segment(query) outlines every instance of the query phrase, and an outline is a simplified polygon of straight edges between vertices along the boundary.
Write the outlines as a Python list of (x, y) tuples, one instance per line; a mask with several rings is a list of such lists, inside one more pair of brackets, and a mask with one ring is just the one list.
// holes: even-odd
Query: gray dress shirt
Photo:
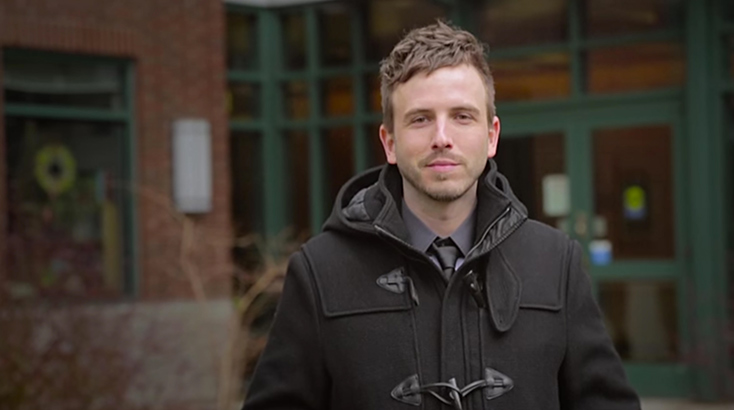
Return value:
[[(402, 205), (402, 216), (406, 227), (410, 237), (410, 244), (417, 249), (428, 254), (435, 264), (440, 267), (437, 259), (431, 253), (427, 252), (432, 242), (439, 236), (428, 227), (414, 214), (403, 200)], [(461, 253), (455, 264), (455, 269), (459, 268), (463, 262), (472, 245), (475, 227), (476, 206), (469, 215), (462, 223), (450, 236), (459, 249)]]

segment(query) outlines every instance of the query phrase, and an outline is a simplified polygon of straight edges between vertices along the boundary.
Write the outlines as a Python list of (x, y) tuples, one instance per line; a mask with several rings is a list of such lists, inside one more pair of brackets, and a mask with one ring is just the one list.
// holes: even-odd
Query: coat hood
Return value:
[[(402, 178), (396, 165), (387, 164), (382, 166), (370, 169), (350, 179), (339, 191), (331, 214), (324, 226), (324, 231), (336, 231), (355, 234), (375, 234), (377, 227), (387, 230), (397, 237), (407, 241), (408, 234), (401, 216), (402, 194)], [(475, 243), (477, 243), (482, 232), (505, 211), (510, 207), (525, 218), (527, 214), (526, 208), (513, 193), (506, 177), (499, 173), (495, 161), (489, 158), (479, 181), (477, 196), (477, 218)]]

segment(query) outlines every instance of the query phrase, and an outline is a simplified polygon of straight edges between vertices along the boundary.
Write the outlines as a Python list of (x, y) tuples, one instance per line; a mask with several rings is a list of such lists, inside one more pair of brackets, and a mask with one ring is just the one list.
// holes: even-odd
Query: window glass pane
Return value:
[(728, 75), (730, 79), (734, 79), (734, 36), (729, 36), (728, 39), (727, 62), (728, 60)]
[(260, 86), (257, 84), (243, 83), (230, 83), (228, 93), (228, 107), (231, 120), (248, 120), (255, 119), (260, 117)]
[(322, 66), (331, 66), (348, 65), (351, 61), (351, 15), (349, 7), (345, 4), (339, 3), (333, 3), (319, 8), (318, 15), (322, 54)]
[(367, 106), (370, 112), (375, 112), (382, 113), (381, 101), (380, 78), (378, 73), (372, 73), (365, 76), (365, 82), (367, 89), (367, 96), (368, 100), (367, 102)]
[(309, 106), (308, 83), (304, 81), (292, 81), (284, 84), (283, 88), (286, 117), (290, 119), (305, 119), (309, 117), (310, 113)]
[(323, 84), (324, 112), (327, 117), (346, 116), (352, 115), (354, 111), (354, 104), (352, 88), (352, 81), (351, 77), (337, 77), (325, 79), (322, 83)]
[[(726, 96), (725, 114), (725, 172), (724, 185), (725, 189), (726, 229), (727, 245), (726, 243), (728, 282), (729, 286), (728, 299), (729, 334), (732, 335), (729, 339), (729, 345), (730, 351), (734, 351), (734, 94), (730, 94)], [(734, 371), (734, 354), (730, 364)]]
[(239, 237), (250, 234), (263, 232), (263, 213), (262, 206), (263, 198), (262, 149), (262, 139), (260, 133), (246, 132), (233, 132), (230, 137), (230, 157), (232, 185), (232, 201), (233, 223), (235, 235)]
[(6, 155), (8, 191), (9, 277), (13, 289), (32, 289), (31, 293), (40, 296), (93, 298), (120, 295), (123, 291), (127, 269), (126, 252), (127, 197), (132, 187), (126, 179), (123, 154), (125, 150), (123, 126), (92, 122), (24, 119), (8, 117), (6, 121)]
[(351, 127), (340, 127), (325, 130), (324, 135), (324, 140), (326, 167), (325, 174), (327, 179), (326, 184), (326, 193), (327, 197), (325, 201), (326, 215), (330, 214), (335, 199), (342, 185), (350, 178), (354, 175), (354, 149), (353, 132)]
[(682, 45), (674, 43), (649, 43), (590, 50), (586, 53), (587, 73), (587, 88), (590, 93), (607, 93), (648, 90), (670, 87), (682, 86), (685, 80), (685, 58)]
[(306, 66), (306, 25), (303, 13), (288, 13), (281, 16), (281, 22), (283, 31), (284, 51), (284, 64), (287, 70), (303, 70)]
[(611, 241), (613, 259), (628, 259), (675, 258), (674, 244), (675, 236), (673, 190), (672, 131), (668, 125), (628, 128), (598, 129), (593, 132), (594, 156), (594, 202), (596, 218), (607, 228), (597, 237)]
[(507, 177), (514, 192), (521, 201), (527, 208), (530, 217), (552, 226), (561, 229), (566, 229), (566, 222), (570, 209), (570, 194), (566, 169), (564, 136), (560, 133), (536, 134), (535, 135), (504, 137), (501, 143), (495, 158), (500, 172)]
[(287, 169), (287, 185), (284, 189), (284, 194), (287, 199), (289, 223), (288, 228), (294, 237), (311, 234), (310, 213), (310, 183), (309, 136), (306, 131), (297, 130), (285, 133), (285, 143), (287, 155), (286, 165)]
[(382, 144), (379, 135), (379, 131), (380, 123), (377, 123), (366, 125), (366, 133), (368, 144), (370, 151), (368, 157), (368, 167), (372, 167), (385, 164), (386, 162), (386, 158)]
[(257, 19), (255, 15), (228, 12), (226, 17), (227, 31), (227, 64), (229, 69), (236, 70), (243, 70), (254, 69), (258, 67), (257, 54)]
[(586, 35), (590, 37), (631, 34), (659, 30), (681, 28), (683, 18), (683, 0), (583, 0), (583, 6), (585, 19), (584, 23)]
[(74, 107), (112, 109), (125, 109), (124, 90), (124, 71), (121, 65), (105, 62), (81, 61), (58, 61), (46, 58), (40, 59), (38, 55), (29, 56), (7, 53), (5, 60), (3, 77), (5, 101), (11, 103), (50, 105), (61, 105)]
[(490, 48), (495, 48), (563, 42), (567, 40), (568, 14), (568, 0), (545, 0), (541, 2), (534, 0), (515, 0), (511, 1), (493, 1), (483, 2), (478, 15), (478, 36), (484, 42), (489, 44)]
[(387, 56), (403, 34), (408, 30), (435, 22), (437, 18), (447, 17), (447, 8), (438, 5), (436, 1), (428, 0), (373, 0), (368, 2), (367, 6), (365, 27), (367, 31), (365, 50), (367, 54), (367, 60), (371, 62), (378, 62)]
[(570, 95), (570, 70), (569, 55), (565, 53), (548, 53), (521, 58), (492, 61), (490, 64), (495, 81), (496, 101), (513, 101), (549, 99), (563, 97)]
[(676, 320), (678, 311), (676, 300), (677, 296), (675, 282), (640, 281), (628, 281), (600, 282), (599, 287), (599, 303), (604, 313), (606, 326), (617, 351), (624, 360), (638, 362), (663, 362), (676, 361), (679, 355), (678, 328)]

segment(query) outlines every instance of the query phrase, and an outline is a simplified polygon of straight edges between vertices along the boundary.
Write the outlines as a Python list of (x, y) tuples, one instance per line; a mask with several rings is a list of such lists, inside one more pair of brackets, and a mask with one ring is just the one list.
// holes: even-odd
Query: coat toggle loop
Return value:
[(481, 389), (484, 393), (484, 397), (488, 400), (494, 399), (511, 390), (515, 386), (511, 378), (492, 368), (485, 368), (485, 379), (478, 380), (467, 385), (462, 388), (459, 388), (454, 377), (447, 382), (434, 383), (421, 385), (417, 374), (409, 377), (396, 386), (390, 394), (397, 401), (415, 406), (420, 406), (422, 401), (422, 395), (425, 394), (431, 395), (446, 405), (452, 406), (456, 410), (463, 410), (462, 399), (477, 390)]

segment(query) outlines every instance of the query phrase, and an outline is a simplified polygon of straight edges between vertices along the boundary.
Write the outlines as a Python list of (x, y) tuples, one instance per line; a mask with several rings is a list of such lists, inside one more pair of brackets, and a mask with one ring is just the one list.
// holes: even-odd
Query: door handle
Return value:
[(577, 212), (574, 223), (574, 231), (576, 235), (580, 238), (586, 238), (588, 234), (588, 215), (584, 212)]

